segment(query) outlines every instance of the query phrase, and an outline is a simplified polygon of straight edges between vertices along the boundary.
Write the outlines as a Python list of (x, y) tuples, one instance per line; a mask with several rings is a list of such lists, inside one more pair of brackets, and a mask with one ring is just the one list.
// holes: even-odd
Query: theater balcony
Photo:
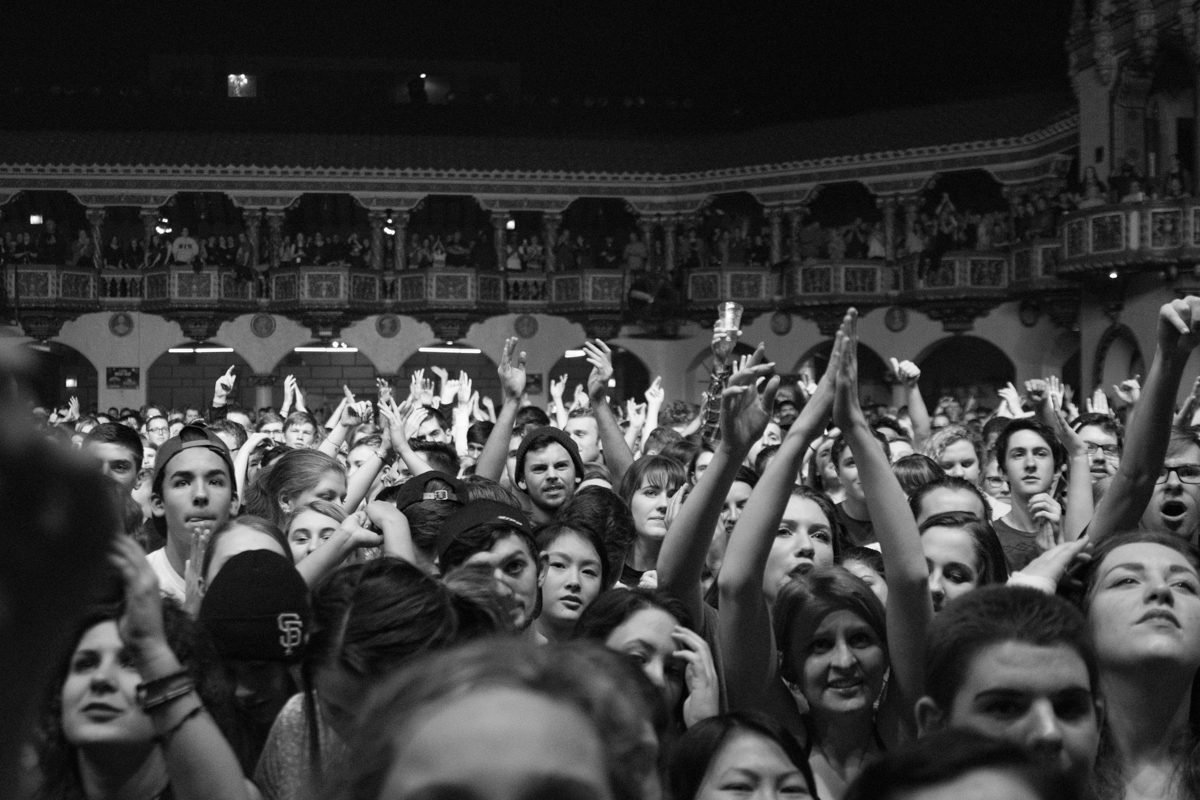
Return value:
[(1111, 279), (1141, 272), (1175, 268), (1200, 263), (1200, 200), (1184, 199), (1180, 200), (1162, 200), (1099, 206), (1075, 211), (1065, 216), (1060, 226), (1062, 257), (1058, 267), (1058, 275), (1080, 279)]

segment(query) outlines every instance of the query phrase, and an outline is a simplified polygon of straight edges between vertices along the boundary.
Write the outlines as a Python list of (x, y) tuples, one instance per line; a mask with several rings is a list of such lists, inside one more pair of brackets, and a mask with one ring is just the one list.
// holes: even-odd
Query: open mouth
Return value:
[(1184, 516), (1187, 512), (1187, 507), (1182, 501), (1176, 500), (1169, 500), (1160, 505), (1160, 511), (1163, 517), (1170, 518), (1179, 518)]

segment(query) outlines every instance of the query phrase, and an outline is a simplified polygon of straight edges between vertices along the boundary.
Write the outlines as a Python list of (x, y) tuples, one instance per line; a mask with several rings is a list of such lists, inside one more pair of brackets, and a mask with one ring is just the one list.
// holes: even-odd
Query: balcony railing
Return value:
[(1110, 269), (1117, 266), (1138, 265), (1157, 267), (1165, 263), (1200, 262), (1200, 199), (1162, 200), (1099, 206), (1075, 211), (1065, 216), (1060, 227), (1062, 252), (1060, 274), (1085, 273), (1094, 269)]

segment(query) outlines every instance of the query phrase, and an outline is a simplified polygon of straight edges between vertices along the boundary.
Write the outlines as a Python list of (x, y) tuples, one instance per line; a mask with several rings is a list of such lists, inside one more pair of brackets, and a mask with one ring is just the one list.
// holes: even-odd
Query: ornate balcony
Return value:
[(1200, 199), (1146, 201), (1142, 203), (1098, 206), (1072, 212), (1064, 217), (1060, 229), (1062, 252), (1059, 274), (1081, 277), (1109, 275), (1113, 271), (1136, 271), (1161, 268), (1166, 265), (1200, 263)]
[(96, 272), (90, 269), (35, 265), (11, 265), (5, 269), (4, 282), (6, 296), (19, 312), (20, 323), (28, 335), (44, 340), (57, 335), (63, 323), (90, 311), (98, 310)]

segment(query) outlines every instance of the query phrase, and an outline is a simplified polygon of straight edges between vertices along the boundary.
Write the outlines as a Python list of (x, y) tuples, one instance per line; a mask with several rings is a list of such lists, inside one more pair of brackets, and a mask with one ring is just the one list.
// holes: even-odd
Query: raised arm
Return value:
[(1120, 465), (1107, 490), (1097, 506), (1088, 537), (1095, 542), (1110, 534), (1136, 527), (1153, 494), (1155, 483), (1165, 461), (1174, 409), (1174, 401), (1188, 357), (1200, 341), (1200, 297), (1189, 296), (1182, 300), (1175, 300), (1161, 307), (1157, 327), (1157, 348), (1138, 401), (1126, 427), (1125, 444)]
[(604, 450), (604, 460), (614, 485), (618, 485), (625, 473), (633, 462), (633, 455), (608, 402), (608, 383), (613, 375), (612, 356), (610, 348), (602, 340), (584, 343), (583, 348), (593, 368), (588, 379), (588, 393), (593, 413), (596, 419), (599, 434)]
[(487, 440), (476, 464), (475, 475), (499, 482), (504, 472), (515, 419), (526, 382), (526, 355), (524, 351), (516, 351), (517, 337), (512, 337), (505, 341), (498, 370), (503, 394), (503, 403), (494, 427)]
[(920, 369), (911, 361), (901, 361), (891, 358), (892, 372), (904, 388), (909, 417), (913, 427), (914, 439), (913, 446), (918, 452), (930, 435), (931, 431), (930, 417), (919, 387)]
[(657, 561), (658, 587), (684, 604), (693, 621), (701, 619), (703, 612), (703, 592), (701, 579), (706, 558), (723, 505), (737, 474), (738, 468), (762, 433), (770, 419), (771, 410), (755, 387), (757, 380), (770, 372), (771, 365), (763, 363), (764, 347), (760, 345), (748, 367), (730, 377), (722, 394), (721, 423), (722, 432), (711, 461), (667, 531)]
[[(336, 531), (298, 563), (296, 567), (308, 587), (314, 587), (326, 576), (342, 565), (345, 559), (361, 547), (376, 547), (385, 543), (385, 538), (380, 534), (365, 528), (368, 512), (362, 511), (348, 516), (339, 526)], [(393, 504), (392, 510), (402, 517)], [(374, 503), (370, 505), (390, 505)]]
[(834, 421), (843, 431), (858, 470), (871, 520), (880, 543), (888, 589), (886, 621), (892, 677), (887, 699), (890, 710), (910, 728), (913, 705), (922, 694), (926, 634), (934, 613), (928, 583), (928, 570), (916, 522), (908, 507), (907, 498), (892, 470), (886, 453), (874, 437), (861, 408), (858, 394), (857, 335), (857, 312), (851, 308), (843, 322), (844, 342), (838, 372), (834, 405)]
[[(827, 371), (784, 439), (777, 454), (759, 480), (730, 537), (717, 581), (720, 598), (718, 637), (730, 710), (753, 709), (765, 710), (770, 686), (777, 674), (778, 658), (763, 581), (767, 561), (795, 481), (797, 468), (810, 442), (823, 428), (833, 402), (834, 380), (841, 359), (843, 333), (838, 331)], [(773, 407), (773, 396), (778, 380), (773, 378), (765, 387), (763, 402), (765, 408)]]
[(1035, 406), (1035, 413), (1040, 421), (1054, 431), (1066, 449), (1068, 460), (1068, 479), (1065, 508), (1063, 513), (1061, 542), (1071, 542), (1078, 538), (1087, 527), (1093, 516), (1094, 506), (1089, 457), (1086, 444), (1078, 434), (1068, 423), (1063, 409), (1056, 406), (1056, 400), (1062, 398), (1061, 384), (1056, 376), (1051, 376), (1043, 382), (1033, 381), (1027, 383), (1028, 393)]

